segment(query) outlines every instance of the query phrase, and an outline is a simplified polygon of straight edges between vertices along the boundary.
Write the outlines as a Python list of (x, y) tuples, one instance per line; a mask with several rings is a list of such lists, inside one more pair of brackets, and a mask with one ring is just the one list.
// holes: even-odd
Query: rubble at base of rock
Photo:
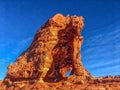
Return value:
[(37, 82), (37, 83), (30, 82), (25, 84), (25, 82), (19, 82), (13, 85), (8, 87), (5, 85), (4, 84), (0, 85), (0, 90), (120, 90), (120, 76), (113, 76), (96, 78), (92, 78), (85, 81), (82, 81), (79, 76), (75, 77), (75, 75), (72, 81), (72, 77), (71, 75), (69, 79), (68, 77), (68, 80), (52, 83), (48, 83), (48, 82), (41, 83)]
[[(80, 51), (83, 40), (83, 37), (81, 36), (81, 32), (84, 26), (84, 18), (81, 16), (75, 16), (77, 15), (71, 16), (64, 16), (61, 14), (56, 14), (53, 18), (49, 19), (41, 29), (37, 31), (33, 41), (28, 49), (19, 56), (17, 60), (13, 64), (9, 65), (6, 77), (3, 81), (0, 81), (0, 90), (94, 90), (120, 90), (120, 76), (111, 76), (105, 77), (95, 78), (86, 70), (82, 64)], [(66, 75), (68, 71), (71, 71), (70, 76), (67, 77)]]

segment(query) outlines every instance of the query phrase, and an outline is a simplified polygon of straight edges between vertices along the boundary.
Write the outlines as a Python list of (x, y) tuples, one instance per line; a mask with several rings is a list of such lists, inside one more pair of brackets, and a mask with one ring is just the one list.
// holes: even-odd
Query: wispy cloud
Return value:
[(107, 61), (103, 62), (98, 61), (100, 62), (94, 63), (91, 65), (86, 66), (86, 68), (91, 68), (102, 67), (113, 64), (118, 64), (119, 63), (120, 65), (120, 59), (116, 59), (118, 60)]
[[(117, 29), (113, 27), (109, 28), (111, 27), (105, 27), (107, 28), (103, 28), (103, 31), (102, 29), (100, 33), (100, 30), (98, 34), (96, 31), (97, 34), (94, 33), (91, 37), (87, 38), (86, 37), (82, 48), (84, 54), (85, 53), (89, 53), (93, 51), (99, 52), (97, 51), (101, 52), (108, 51), (108, 50), (112, 50), (113, 48), (117, 49), (116, 48), (118, 49), (118, 47), (120, 52), (120, 47), (119, 49), (120, 45), (120, 28), (117, 28)], [(106, 30), (107, 29), (109, 30)]]
[(32, 37), (28, 37), (28, 38), (23, 39), (25, 40), (20, 41), (20, 44), (19, 42), (18, 46), (22, 46), (26, 44), (31, 40), (32, 40)]
[[(93, 73), (98, 72), (100, 72), (97, 74), (101, 73), (105, 74), (103, 73), (106, 72), (110, 73), (108, 72), (113, 73), (116, 71), (117, 72), (120, 74), (120, 65), (115, 65), (117, 66), (111, 66), (102, 68), (94, 69)], [(114, 72), (110, 72), (113, 71), (114, 71)], [(119, 69), (119, 72), (118, 71)]]
[(114, 75), (120, 75), (120, 65), (115, 65), (117, 66), (110, 66), (108, 67), (95, 69), (91, 71), (91, 74), (95, 76), (96, 77), (101, 76)]
[(84, 46), (89, 46), (89, 44), (94, 45), (99, 45), (97, 46), (102, 45), (108, 45), (108, 43), (111, 43), (113, 41), (114, 42), (119, 39), (120, 41), (120, 28), (115, 28), (115, 27), (114, 23), (113, 25), (109, 25), (107, 28), (107, 26), (103, 28), (101, 28), (97, 30), (93, 30), (93, 32), (91, 31), (93, 33), (90, 37), (86, 38), (85, 39), (84, 45), (85, 44)]
[(25, 39), (20, 41), (17, 45), (17, 48), (14, 49), (12, 53), (15, 54), (17, 54), (28, 45), (29, 45), (29, 44), (32, 39), (32, 37), (27, 37), (29, 38), (25, 38)]
[(120, 73), (120, 54), (119, 56), (120, 50), (120, 27), (114, 27), (116, 26), (113, 22), (113, 25), (109, 25), (108, 27), (99, 28), (98, 30), (93, 30), (92, 33), (94, 34), (89, 35), (88, 39), (87, 37), (86, 37), (83, 44), (82, 51), (83, 58), (82, 59), (84, 62), (86, 68), (91, 71), (91, 73), (95, 74), (96, 76), (99, 75), (104, 75), (105, 72), (107, 74), (110, 70), (111, 74)]

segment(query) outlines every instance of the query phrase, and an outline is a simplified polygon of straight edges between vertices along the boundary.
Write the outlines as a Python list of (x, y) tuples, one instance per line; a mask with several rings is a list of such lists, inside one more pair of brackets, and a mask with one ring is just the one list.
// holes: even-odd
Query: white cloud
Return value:
[(91, 72), (93, 73), (97, 73), (97, 75), (102, 74), (109, 73), (116, 74), (114, 73), (119, 73), (120, 75), (120, 65), (115, 65), (117, 66), (111, 66), (102, 68), (94, 69), (95, 70)]
[(24, 49), (27, 44), (28, 46), (28, 44), (32, 39), (32, 37), (29, 37), (23, 40), (18, 43), (17, 48), (16, 48), (11, 52), (16, 55), (17, 54), (23, 49)]
[(19, 46), (24, 45), (30, 41), (31, 39), (32, 41), (32, 37), (29, 37), (21, 41), (20, 42), (18, 45)]
[(114, 60), (105, 62), (100, 61), (102, 62), (93, 63), (92, 65), (86, 66), (86, 68), (92, 68), (101, 67), (113, 64), (117, 64), (120, 63), (120, 59), (116, 59), (118, 60)]

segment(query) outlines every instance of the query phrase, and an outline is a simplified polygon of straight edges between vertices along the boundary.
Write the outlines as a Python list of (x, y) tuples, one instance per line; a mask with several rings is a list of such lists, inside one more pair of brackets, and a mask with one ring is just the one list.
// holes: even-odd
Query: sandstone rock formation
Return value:
[(25, 81), (35, 80), (41, 82), (45, 82), (43, 81), (50, 82), (54, 82), (54, 81), (56, 78), (58, 82), (66, 77), (66, 73), (70, 70), (72, 70), (72, 75), (89, 77), (90, 75), (88, 71), (84, 69), (83, 64), (82, 66), (80, 51), (81, 45), (83, 41), (83, 37), (81, 35), (82, 28), (84, 27), (84, 18), (81, 16), (66, 16), (66, 17), (60, 14), (58, 14), (53, 17), (54, 18), (49, 19), (43, 27), (39, 30), (37, 32), (32, 43), (28, 49), (19, 56), (15, 63), (11, 64), (8, 68), (7, 76), (6, 77), (4, 81), (5, 82), (11, 84), (16, 81)]
[[(60, 14), (56, 14), (53, 18), (49, 19), (41, 29), (37, 31), (33, 41), (28, 49), (20, 55), (16, 61), (8, 67), (7, 75), (3, 81), (2, 84), (0, 82), (0, 90), (120, 90), (119, 88), (120, 84), (120, 76), (116, 77), (107, 77), (95, 78), (92, 76), (90, 74), (82, 65), (80, 51), (83, 40), (83, 37), (81, 36), (81, 32), (84, 26), (84, 18), (81, 16), (64, 16)], [(71, 70), (72, 71), (69, 77), (66, 77), (66, 73)], [(114, 88), (115, 89), (110, 89), (110, 87)]]
[(2, 81), (1, 79), (0, 82), (0, 86), (2, 82)]

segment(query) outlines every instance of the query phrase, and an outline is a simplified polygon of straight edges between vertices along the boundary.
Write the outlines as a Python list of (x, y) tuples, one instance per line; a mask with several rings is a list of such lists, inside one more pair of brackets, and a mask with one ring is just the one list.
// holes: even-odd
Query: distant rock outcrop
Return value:
[[(77, 89), (92, 90), (90, 89), (86, 89), (87, 86), (93, 85), (93, 87), (97, 83), (101, 85), (105, 82), (109, 81), (108, 80), (104, 78), (100, 79), (99, 78), (97, 79), (92, 76), (91, 75), (83, 66), (81, 60), (81, 56), (80, 51), (83, 40), (83, 37), (81, 36), (81, 32), (84, 26), (84, 18), (81, 16), (64, 16), (60, 14), (56, 14), (53, 18), (49, 19), (41, 29), (37, 31), (37, 32), (32, 43), (28, 49), (20, 55), (16, 61), (8, 67), (7, 75), (1, 85), (8, 90), (57, 90), (79, 90)], [(69, 77), (65, 77), (68, 71), (72, 71)], [(99, 89), (102, 90), (107, 90), (105, 89)], [(66, 88), (65, 86), (70, 86)], [(81, 85), (79, 86), (77, 87), (77, 85)], [(112, 81), (115, 82), (117, 81)], [(77, 88), (75, 89), (76, 86)]]

